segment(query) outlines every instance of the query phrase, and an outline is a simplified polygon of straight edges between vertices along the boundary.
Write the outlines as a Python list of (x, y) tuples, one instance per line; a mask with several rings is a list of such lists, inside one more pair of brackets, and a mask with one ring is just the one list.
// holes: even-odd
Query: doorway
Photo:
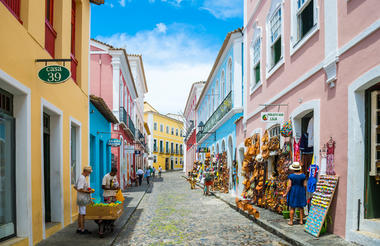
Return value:
[(171, 158), (171, 170), (175, 169), (174, 168), (174, 160), (175, 159)]
[(0, 241), (7, 239), (16, 235), (16, 204), (15, 163), (15, 120), (13, 117), (13, 96), (5, 91), (0, 90)]
[(52, 222), (51, 219), (51, 190), (50, 175), (51, 171), (50, 164), (51, 163), (50, 154), (51, 149), (50, 148), (50, 117), (47, 113), (43, 113), (43, 156), (44, 160), (43, 164), (44, 168), (44, 194), (45, 194), (44, 198), (45, 204), (45, 222), (48, 222), (46, 223)]

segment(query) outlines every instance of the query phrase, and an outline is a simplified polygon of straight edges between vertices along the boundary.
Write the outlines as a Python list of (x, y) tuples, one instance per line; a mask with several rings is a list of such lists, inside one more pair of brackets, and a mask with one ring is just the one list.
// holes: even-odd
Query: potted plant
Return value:
[(327, 231), (328, 224), (332, 224), (332, 217), (329, 215), (327, 215), (321, 229), (320, 235), (322, 235), (326, 233)]

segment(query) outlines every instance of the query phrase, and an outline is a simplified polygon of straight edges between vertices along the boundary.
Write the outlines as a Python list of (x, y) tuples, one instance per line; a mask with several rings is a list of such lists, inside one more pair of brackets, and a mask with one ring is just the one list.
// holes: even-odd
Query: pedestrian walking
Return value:
[(148, 186), (150, 182), (150, 180), (149, 182), (151, 174), (150, 168), (147, 168), (145, 172), (145, 176), (147, 181)]
[(139, 166), (139, 168), (136, 173), (138, 177), (139, 185), (140, 186), (141, 186), (144, 174), (144, 172)]
[(82, 173), (78, 179), (75, 188), (78, 192), (77, 197), (77, 204), (79, 209), (78, 222), (78, 227), (76, 232), (82, 234), (91, 234), (91, 232), (86, 229), (85, 228), (85, 224), (86, 206), (91, 203), (91, 194), (95, 191), (88, 188), (90, 188), (86, 179), (91, 173), (92, 172), (92, 168), (88, 166), (83, 168), (83, 172)]
[(291, 170), (295, 172), (288, 176), (287, 189), (283, 197), (287, 196), (287, 201), (290, 208), (290, 220), (288, 223), (289, 225), (293, 225), (293, 221), (295, 209), (299, 207), (300, 213), (300, 224), (303, 225), (304, 209), (306, 205), (306, 186), (307, 188), (306, 177), (302, 172), (302, 168), (298, 162), (294, 162), (293, 164), (289, 166), (290, 171)]
[(159, 166), (159, 178), (161, 178), (162, 168), (163, 167)]
[(205, 173), (204, 176), (204, 195), (210, 195), (210, 187), (213, 183), (213, 181), (210, 169), (208, 168), (207, 168)]
[(153, 166), (152, 173), (152, 178), (154, 179), (155, 178), (155, 174), (156, 170)]

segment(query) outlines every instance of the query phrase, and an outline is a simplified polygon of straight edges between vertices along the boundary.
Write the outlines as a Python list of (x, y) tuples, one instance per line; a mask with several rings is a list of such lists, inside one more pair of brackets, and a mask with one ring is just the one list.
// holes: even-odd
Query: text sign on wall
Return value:
[(206, 153), (210, 152), (208, 147), (200, 147), (198, 150), (199, 153)]
[(47, 83), (54, 84), (62, 83), (69, 79), (71, 77), (71, 73), (70, 72), (66, 67), (58, 65), (49, 65), (51, 66), (46, 66), (39, 70), (38, 75), (39, 78), (43, 81)]
[(108, 143), (107, 144), (112, 147), (119, 147), (121, 144), (121, 140), (117, 139), (109, 139)]
[(280, 123), (284, 121), (284, 113), (282, 112), (262, 112), (261, 115), (261, 120), (262, 122), (271, 123)]
[(127, 154), (132, 154), (136, 151), (135, 150), (134, 146), (130, 145), (132, 146), (125, 146), (124, 149)]

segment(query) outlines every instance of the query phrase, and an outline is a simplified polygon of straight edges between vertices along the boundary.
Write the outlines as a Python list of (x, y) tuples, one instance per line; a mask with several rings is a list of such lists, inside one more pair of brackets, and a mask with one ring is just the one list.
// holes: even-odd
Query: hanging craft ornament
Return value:
[(289, 120), (283, 124), (280, 130), (281, 135), (284, 137), (290, 137), (292, 134), (292, 124), (291, 120)]

